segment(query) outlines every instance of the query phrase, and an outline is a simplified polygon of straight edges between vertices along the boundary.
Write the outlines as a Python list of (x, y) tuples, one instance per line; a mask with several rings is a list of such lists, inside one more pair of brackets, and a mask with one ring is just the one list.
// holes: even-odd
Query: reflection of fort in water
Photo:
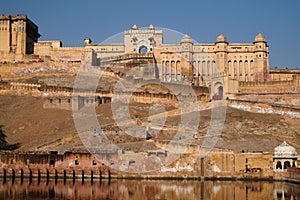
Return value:
[(52, 181), (48, 182), (43, 181), (38, 183), (37, 181), (29, 182), (29, 180), (24, 181), (22, 184), (17, 179), (13, 184), (10, 179), (6, 182), (1, 184), (0, 191), (0, 199), (18, 199), (28, 197), (32, 199), (37, 197), (47, 199), (105, 199), (118, 199), (122, 196), (122, 199), (177, 199), (209, 199), (214, 200), (230, 199), (234, 200), (247, 199), (296, 199), (300, 197), (300, 190), (298, 186), (292, 184), (280, 182), (271, 183), (269, 182), (246, 182), (216, 181), (162, 181), (114, 180), (110, 182), (106, 181), (84, 182), (61, 181), (56, 182)]

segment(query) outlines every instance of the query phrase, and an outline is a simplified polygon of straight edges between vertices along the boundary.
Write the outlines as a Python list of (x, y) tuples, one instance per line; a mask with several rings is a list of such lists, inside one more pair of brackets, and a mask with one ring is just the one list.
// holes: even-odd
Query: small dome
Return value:
[(148, 28), (150, 30), (154, 30), (154, 28), (153, 24), (150, 24)]
[(274, 148), (274, 156), (272, 157), (287, 158), (294, 158), (296, 157), (297, 159), (297, 153), (296, 149), (292, 146), (286, 143), (286, 141), (283, 142), (283, 143), (278, 146)]
[(227, 38), (221, 33), (216, 39), (216, 43), (227, 43)]
[(192, 43), (192, 38), (187, 34), (186, 34), (182, 37), (181, 42), (182, 43)]
[(254, 43), (255, 42), (266, 42), (266, 40), (264, 36), (260, 33), (255, 37)]
[(132, 26), (132, 30), (137, 30), (138, 28), (136, 24), (135, 24)]
[(87, 44), (91, 44), (92, 41), (91, 40), (89, 37), (85, 37), (87, 38), (84, 38), (84, 42), (87, 46)]

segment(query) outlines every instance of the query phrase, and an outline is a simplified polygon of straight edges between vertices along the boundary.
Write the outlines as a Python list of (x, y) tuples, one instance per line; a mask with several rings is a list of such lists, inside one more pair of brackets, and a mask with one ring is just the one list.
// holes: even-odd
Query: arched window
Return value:
[(94, 159), (92, 162), (92, 165), (97, 165), (97, 163)]
[(288, 167), (292, 167), (291, 166), (289, 161), (285, 161), (284, 163), (284, 167), (285, 171)]
[(282, 169), (282, 165), (280, 161), (277, 161), (276, 165), (276, 169)]
[(55, 161), (54, 160), (50, 160), (50, 165), (54, 165), (53, 166), (55, 165)]

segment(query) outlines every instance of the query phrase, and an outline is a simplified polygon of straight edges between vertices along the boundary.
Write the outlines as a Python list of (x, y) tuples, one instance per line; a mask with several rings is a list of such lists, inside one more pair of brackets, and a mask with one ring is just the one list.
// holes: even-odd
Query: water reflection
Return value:
[(122, 199), (126, 200), (155, 199), (189, 199), (203, 199), (216, 200), (231, 199), (235, 200), (246, 199), (300, 199), (300, 186), (298, 185), (280, 182), (247, 182), (211, 181), (182, 181), (130, 180), (112, 180), (110, 183), (106, 181), (98, 182), (86, 182), (76, 181), (76, 182), (60, 180), (56, 182), (52, 181), (48, 182), (44, 181), (39, 182), (26, 180), (22, 182), (17, 180), (8, 180), (4, 183), (0, 184), (0, 199), (86, 199)]

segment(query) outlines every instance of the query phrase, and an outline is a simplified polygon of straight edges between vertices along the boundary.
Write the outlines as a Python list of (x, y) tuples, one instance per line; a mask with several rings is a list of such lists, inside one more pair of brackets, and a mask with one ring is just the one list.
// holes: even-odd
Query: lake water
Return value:
[(36, 180), (30, 181), (25, 179), (22, 183), (17, 179), (14, 181), (8, 179), (5, 183), (0, 183), (0, 199), (6, 200), (11, 199), (28, 199), (32, 200), (45, 199), (96, 199), (115, 200), (119, 199), (126, 200), (139, 200), (143, 199), (156, 200), (168, 199), (181, 200), (197, 200), (201, 199), (216, 200), (257, 200), (261, 199), (265, 200), (274, 199), (300, 199), (300, 185), (281, 182), (258, 182), (226, 181), (200, 181), (146, 180), (113, 180), (109, 182), (106, 180), (90, 182), (86, 180), (83, 184), (82, 181), (65, 181), (61, 180), (48, 182), (44, 181), (39, 182)]

